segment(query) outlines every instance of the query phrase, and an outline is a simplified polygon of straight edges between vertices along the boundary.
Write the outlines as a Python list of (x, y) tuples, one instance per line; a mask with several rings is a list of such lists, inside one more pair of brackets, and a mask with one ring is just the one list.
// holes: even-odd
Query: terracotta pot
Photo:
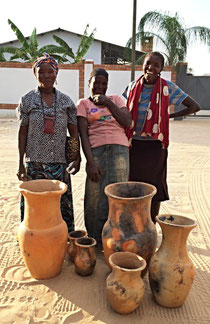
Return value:
[(67, 186), (62, 182), (54, 180), (35, 180), (24, 182), (19, 186), (19, 190), (25, 199), (25, 210), (24, 219), (19, 226), (18, 237), (21, 252), (26, 266), (34, 278), (39, 279), (46, 279), (57, 276), (61, 270), (66, 252), (67, 238), (67, 234), (68, 232), (66, 224), (62, 218), (60, 208), (60, 199), (62, 194), (66, 192)]
[(96, 257), (94, 248), (97, 242), (94, 238), (87, 237), (83, 237), (83, 238), (76, 239), (75, 243), (76, 247), (76, 254), (74, 259), (75, 269), (78, 274), (82, 276), (86, 276), (91, 275), (94, 269), (96, 262)]
[[(148, 264), (155, 250), (157, 242), (157, 234), (155, 226), (151, 219), (150, 209), (151, 205), (151, 201), (156, 192), (156, 188), (152, 185), (140, 182), (124, 182), (118, 183), (111, 184), (105, 187), (105, 193), (108, 197), (109, 205), (109, 210), (108, 219), (104, 226), (102, 234), (102, 238), (105, 260), (109, 266), (109, 256), (115, 252), (122, 251), (126, 251), (135, 253), (143, 257)], [(142, 272), (142, 276), (146, 274), (146, 269)]]
[(192, 219), (183, 216), (173, 215), (160, 215), (156, 217), (156, 219), (162, 229), (163, 235), (163, 239), (160, 247), (151, 260), (149, 268), (149, 280), (153, 296), (156, 302), (161, 305), (167, 307), (179, 307), (184, 303), (191, 289), (194, 278), (194, 268), (192, 262), (188, 256), (186, 245), (187, 238), (191, 230), (196, 226), (196, 222)]
[(129, 252), (116, 252), (109, 257), (109, 262), (112, 268), (112, 273), (107, 277), (106, 281), (107, 293), (108, 299), (113, 309), (117, 312), (121, 314), (128, 314), (134, 311), (138, 307), (141, 300), (144, 294), (144, 283), (141, 277), (141, 272), (146, 266), (146, 261), (141, 257), (136, 254)]
[(68, 236), (69, 242), (69, 243), (67, 247), (67, 252), (71, 261), (74, 262), (74, 258), (76, 254), (76, 249), (75, 242), (77, 238), (86, 237), (87, 237), (87, 232), (83, 230), (78, 230), (70, 232)]

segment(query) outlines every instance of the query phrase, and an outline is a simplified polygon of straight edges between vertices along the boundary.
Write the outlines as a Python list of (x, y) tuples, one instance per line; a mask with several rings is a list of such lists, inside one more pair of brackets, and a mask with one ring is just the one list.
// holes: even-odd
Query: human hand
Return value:
[(93, 98), (92, 98), (95, 105), (106, 105), (108, 100), (110, 99), (105, 95), (99, 94), (96, 95), (94, 95)]
[(80, 169), (80, 165), (81, 161), (80, 155), (77, 159), (69, 164), (66, 170), (69, 174), (75, 175)]
[(100, 176), (103, 174), (101, 169), (98, 167), (96, 163), (90, 163), (92, 164), (87, 164), (86, 166), (86, 170), (88, 177), (92, 180), (90, 181), (97, 182), (100, 180)]
[(21, 165), (20, 165), (16, 175), (17, 175), (17, 176), (19, 180), (25, 182), (23, 181), (27, 181), (26, 172), (25, 166), (23, 164)]

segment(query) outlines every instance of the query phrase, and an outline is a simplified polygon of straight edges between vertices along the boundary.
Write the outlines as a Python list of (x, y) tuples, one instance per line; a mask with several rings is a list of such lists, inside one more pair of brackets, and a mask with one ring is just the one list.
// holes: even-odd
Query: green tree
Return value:
[[(177, 12), (174, 16), (169, 15), (167, 12), (163, 13), (156, 11), (150, 11), (142, 17), (138, 26), (138, 31), (136, 34), (136, 42), (143, 44), (145, 39), (149, 37), (153, 37), (156, 45), (160, 44), (161, 48), (163, 49), (162, 53), (166, 59), (166, 64), (171, 65), (175, 65), (179, 62), (183, 62), (186, 58), (187, 52), (189, 45), (198, 41), (209, 46), (210, 46), (210, 29), (205, 27), (199, 26), (188, 28), (185, 27)], [(129, 39), (126, 46), (129, 47), (131, 46), (132, 39)]]
[(47, 52), (51, 53), (53, 56), (58, 53), (62, 55), (63, 53), (62, 58), (65, 62), (69, 61), (67, 62), (77, 63), (81, 61), (91, 45), (94, 39), (94, 35), (96, 30), (95, 28), (89, 36), (87, 30), (89, 26), (88, 24), (87, 24), (83, 34), (77, 50), (75, 54), (73, 52), (72, 48), (61, 38), (55, 35), (53, 35), (54, 40), (61, 46), (53, 45), (49, 45), (45, 48)]
[(4, 57), (3, 53), (7, 53), (12, 54), (9, 60), (12, 61), (19, 59), (21, 59), (26, 62), (32, 62), (38, 57), (42, 55), (45, 50), (45, 46), (41, 48), (38, 49), (38, 44), (36, 32), (36, 28), (35, 27), (30, 37), (29, 38), (29, 42), (24, 36), (18, 27), (9, 19), (8, 18), (8, 22), (11, 27), (11, 28), (15, 33), (19, 42), (21, 45), (21, 47), (8, 46), (2, 47), (0, 49), (0, 61), (6, 61), (5, 57)]

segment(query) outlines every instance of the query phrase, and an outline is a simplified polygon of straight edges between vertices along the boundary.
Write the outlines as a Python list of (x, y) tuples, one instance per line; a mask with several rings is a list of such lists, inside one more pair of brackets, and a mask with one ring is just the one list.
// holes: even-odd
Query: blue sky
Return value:
[[(37, 27), (37, 33), (48, 31), (59, 27), (74, 32), (82, 34), (88, 22), (90, 26), (90, 32), (96, 27), (97, 31), (95, 35), (96, 38), (102, 40), (124, 46), (132, 34), (132, 22), (133, 0), (70, 0), (50, 1), (37, 0), (33, 2), (29, 0), (12, 0), (10, 1), (3, 1), (0, 12), (0, 20), (1, 24), (0, 37), (0, 43), (15, 39), (15, 34), (11, 29), (7, 22), (8, 18), (15, 23), (25, 36), (31, 35), (33, 28)], [(210, 21), (209, 17), (210, 9), (210, 0), (175, 0), (177, 1), (155, 0), (145, 1), (141, 0), (137, 0), (137, 26), (141, 17), (147, 12), (153, 10), (164, 11), (168, 11), (173, 14), (177, 12), (183, 20), (185, 26), (189, 27), (201, 25), (210, 28)], [(210, 74), (210, 52), (206, 46), (197, 43), (190, 47), (188, 53), (187, 58), (188, 66), (193, 69), (194, 73), (202, 75), (206, 73)]]

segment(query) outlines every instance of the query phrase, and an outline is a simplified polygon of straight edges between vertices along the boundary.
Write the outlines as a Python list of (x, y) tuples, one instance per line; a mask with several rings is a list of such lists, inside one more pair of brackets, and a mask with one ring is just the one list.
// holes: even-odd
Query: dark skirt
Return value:
[[(67, 190), (61, 197), (60, 207), (63, 220), (66, 222), (68, 228), (68, 232), (74, 231), (74, 221), (73, 210), (72, 193), (70, 176), (66, 173), (66, 169), (67, 165), (58, 163), (48, 163), (30, 162), (26, 164), (26, 173), (28, 180), (46, 179), (53, 180), (58, 180), (63, 182), (67, 184)], [(21, 202), (20, 206), (21, 214), (21, 222), (24, 218), (24, 198), (21, 194)]]
[(132, 139), (132, 146), (130, 149), (130, 172), (129, 181), (136, 181), (148, 183), (154, 185), (157, 189), (157, 193), (152, 200), (160, 201), (164, 201), (169, 199), (168, 190), (166, 179), (167, 175), (167, 159), (168, 153), (167, 149), (163, 149), (160, 141), (153, 139)]

